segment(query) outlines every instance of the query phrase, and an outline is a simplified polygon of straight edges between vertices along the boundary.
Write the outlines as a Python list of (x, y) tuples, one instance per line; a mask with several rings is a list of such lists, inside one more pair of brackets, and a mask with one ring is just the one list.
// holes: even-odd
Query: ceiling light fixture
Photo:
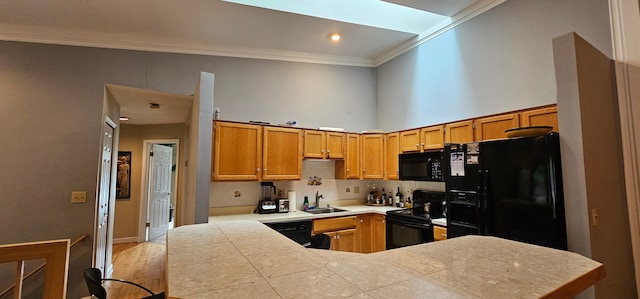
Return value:
[(337, 42), (341, 39), (341, 35), (338, 33), (333, 33), (329, 35), (329, 37), (333, 42)]
[(129, 117), (123, 116), (119, 117), (119, 120), (122, 121), (128, 121), (129, 119)]

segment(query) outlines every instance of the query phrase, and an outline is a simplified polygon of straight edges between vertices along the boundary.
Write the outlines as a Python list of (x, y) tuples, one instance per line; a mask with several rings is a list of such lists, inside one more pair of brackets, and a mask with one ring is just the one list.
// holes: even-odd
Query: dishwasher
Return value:
[(264, 223), (264, 224), (274, 230), (289, 238), (294, 241), (306, 247), (310, 245), (311, 239), (311, 234), (313, 226), (312, 220), (299, 220), (297, 221), (276, 222)]

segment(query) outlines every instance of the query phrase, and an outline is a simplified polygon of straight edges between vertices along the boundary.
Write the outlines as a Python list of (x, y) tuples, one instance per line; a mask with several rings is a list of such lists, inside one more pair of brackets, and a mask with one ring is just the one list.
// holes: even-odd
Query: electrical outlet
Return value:
[(592, 209), (592, 224), (593, 226), (597, 226), (598, 224), (598, 217), (599, 217), (598, 213), (598, 209)]
[(359, 186), (354, 186), (354, 193), (359, 193)]
[(283, 189), (277, 189), (277, 196), (279, 197), (283, 197), (285, 193), (285, 190)]
[(71, 202), (74, 203), (86, 203), (86, 191), (75, 191), (77, 192), (72, 192), (71, 198)]

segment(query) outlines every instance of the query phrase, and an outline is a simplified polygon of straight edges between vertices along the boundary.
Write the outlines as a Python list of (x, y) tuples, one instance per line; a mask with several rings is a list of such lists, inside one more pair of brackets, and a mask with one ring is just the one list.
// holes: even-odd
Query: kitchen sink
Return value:
[(313, 214), (318, 214), (331, 213), (348, 211), (343, 209), (330, 207), (331, 208), (318, 208), (312, 209), (305, 211), (305, 212)]

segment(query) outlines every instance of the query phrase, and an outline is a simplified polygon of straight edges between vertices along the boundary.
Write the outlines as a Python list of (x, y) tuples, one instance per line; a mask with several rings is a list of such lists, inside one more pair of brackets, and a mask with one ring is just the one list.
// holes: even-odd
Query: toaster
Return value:
[(264, 200), (259, 200), (257, 208), (258, 213), (261, 214), (277, 213), (278, 211), (277, 202), (273, 200), (269, 200), (263, 199)]
[(289, 212), (289, 199), (283, 198), (285, 199), (278, 199), (277, 201), (278, 213), (285, 213)]

